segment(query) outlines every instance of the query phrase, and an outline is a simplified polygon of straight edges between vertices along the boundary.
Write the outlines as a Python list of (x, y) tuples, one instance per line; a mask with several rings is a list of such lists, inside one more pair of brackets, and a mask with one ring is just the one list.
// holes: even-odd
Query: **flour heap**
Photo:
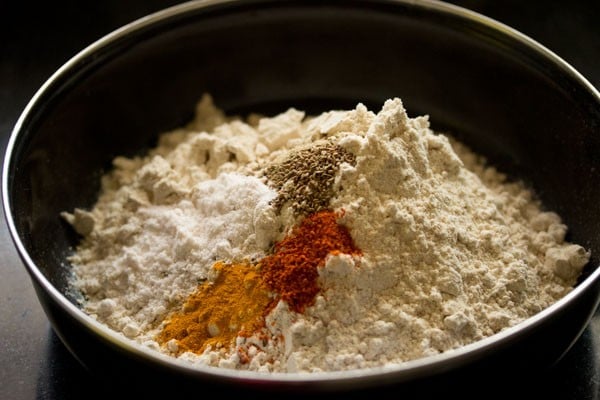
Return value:
[[(265, 372), (316, 372), (381, 367), (451, 350), (494, 334), (525, 320), (568, 294), (591, 255), (582, 246), (564, 241), (567, 228), (556, 213), (544, 210), (532, 191), (485, 164), (485, 160), (451, 137), (432, 131), (427, 116), (409, 118), (400, 99), (388, 99), (377, 114), (359, 103), (353, 110), (335, 110), (312, 116), (292, 107), (277, 116), (250, 115), (245, 118), (225, 115), (205, 94), (197, 105), (196, 116), (188, 125), (162, 135), (156, 148), (143, 157), (114, 159), (114, 169), (103, 178), (99, 199), (91, 210), (78, 209), (61, 214), (83, 238), (70, 258), (73, 274), (71, 286), (82, 295), (81, 307), (92, 317), (128, 338), (156, 350), (198, 364)], [(315, 290), (301, 306), (293, 306), (286, 288), (274, 290), (273, 282), (301, 286), (305, 283), (291, 281), (286, 261), (301, 273), (305, 261), (276, 255), (293, 247), (290, 235), (322, 235), (313, 228), (300, 228), (304, 222), (327, 215), (340, 228), (326, 239), (310, 238), (315, 247), (348, 234), (345, 247), (327, 247), (314, 271)], [(206, 340), (183, 342), (191, 328), (176, 318), (204, 307), (204, 317), (191, 319)], [(210, 295), (211, 290), (228, 293), (227, 267), (232, 285), (262, 292), (243, 298)], [(268, 306), (249, 315), (243, 314), (249, 299), (260, 298)], [(184, 328), (164, 342), (158, 338), (178, 323)], [(280, 267), (265, 280), (268, 265)], [(196, 293), (195, 306), (185, 301)], [(218, 300), (220, 309), (205, 309)], [(219, 315), (220, 320), (198, 321)], [(226, 341), (224, 331), (233, 332)]]

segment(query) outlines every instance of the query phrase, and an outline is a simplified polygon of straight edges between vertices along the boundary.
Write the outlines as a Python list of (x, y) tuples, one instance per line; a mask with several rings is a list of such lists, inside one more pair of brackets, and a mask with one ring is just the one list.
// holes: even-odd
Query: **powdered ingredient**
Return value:
[(347, 254), (352, 255), (361, 255), (360, 250), (356, 248), (347, 229), (337, 223), (338, 214), (325, 210), (310, 215), (303, 219), (299, 227), (293, 229), (288, 236), (276, 244), (274, 254), (267, 256), (260, 262), (264, 280), (274, 291), (277, 295), (277, 299), (286, 303), (289, 308), (295, 312), (302, 313), (306, 307), (312, 305), (315, 297), (319, 291), (318, 280), (319, 269), (324, 263), (329, 255)]
[[(353, 110), (335, 110), (311, 117), (293, 108), (273, 117), (252, 115), (245, 119), (225, 116), (206, 94), (198, 104), (196, 118), (185, 127), (162, 135), (158, 146), (145, 157), (115, 159), (115, 169), (103, 179), (102, 191), (95, 208), (62, 214), (84, 238), (70, 259), (73, 267), (72, 286), (83, 294), (82, 308), (94, 318), (133, 340), (192, 363), (266, 372), (316, 372), (386, 366), (446, 351), (477, 341), (518, 323), (552, 304), (570, 291), (591, 254), (581, 246), (564, 241), (567, 229), (557, 214), (545, 210), (532, 192), (519, 182), (511, 182), (462, 144), (430, 129), (427, 116), (409, 118), (400, 99), (389, 99), (377, 114), (360, 104)], [(331, 252), (317, 270), (318, 290), (310, 306), (300, 310), (281, 300), (266, 314), (263, 327), (252, 334), (238, 334), (230, 347), (206, 345), (199, 354), (187, 351), (175, 341), (161, 346), (156, 339), (168, 321), (205, 282), (214, 282), (222, 263), (259, 262), (269, 256), (277, 243), (314, 212), (325, 208), (341, 213), (338, 221), (349, 233), (359, 253)], [(323, 145), (339, 154), (328, 162), (325, 182), (312, 161)], [(320, 182), (326, 190), (309, 190), (306, 197), (296, 195), (298, 188)], [(280, 170), (288, 166), (302, 170), (300, 175)], [(307, 152), (307, 164), (301, 162), (301, 152)]]
[(218, 273), (213, 282), (205, 282), (196, 293), (192, 294), (185, 303), (182, 309), (169, 318), (157, 339), (159, 343), (166, 343), (170, 349), (179, 353), (187, 351), (202, 353), (207, 346), (213, 348), (230, 347), (237, 335), (250, 335), (263, 326), (263, 313), (265, 309), (272, 300), (269, 295), (268, 289), (262, 281), (256, 266), (243, 262), (232, 264), (225, 264), (218, 262), (212, 268)]

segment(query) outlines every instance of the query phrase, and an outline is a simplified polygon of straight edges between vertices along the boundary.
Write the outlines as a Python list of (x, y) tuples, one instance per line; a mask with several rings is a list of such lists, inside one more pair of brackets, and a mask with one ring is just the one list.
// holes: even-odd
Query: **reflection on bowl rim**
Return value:
[[(198, 0), (172, 6), (140, 18), (113, 31), (86, 47), (59, 68), (39, 89), (28, 103), (12, 130), (6, 150), (2, 175), (2, 195), (3, 209), (11, 237), (30, 275), (47, 291), (48, 295), (73, 317), (91, 331), (126, 352), (137, 355), (148, 361), (156, 362), (165, 367), (174, 368), (186, 374), (206, 374), (227, 378), (258, 382), (325, 382), (330, 383), (351, 381), (356, 382), (376, 376), (380, 378), (388, 375), (398, 382), (421, 376), (427, 371), (435, 370), (434, 367), (446, 362), (458, 367), (493, 350), (493, 345), (508, 343), (519, 334), (533, 329), (550, 315), (558, 312), (582, 293), (600, 277), (600, 268), (597, 268), (568, 294), (550, 306), (520, 323), (493, 335), (453, 350), (397, 364), (353, 370), (306, 373), (261, 372), (237, 370), (193, 364), (148, 348), (101, 324), (71, 302), (49, 282), (32, 260), (20, 239), (11, 214), (11, 200), (8, 192), (10, 167), (14, 148), (28, 115), (39, 105), (38, 101), (59, 80), (84, 59), (118, 39), (163, 20), (208, 6), (236, 3), (238, 0)], [(600, 92), (574, 68), (550, 50), (531, 38), (508, 26), (495, 20), (464, 8), (434, 0), (382, 0), (383, 3), (407, 5), (449, 14), (489, 28), (500, 33), (542, 55), (547, 60), (556, 64), (563, 71), (589, 91), (600, 102)]]

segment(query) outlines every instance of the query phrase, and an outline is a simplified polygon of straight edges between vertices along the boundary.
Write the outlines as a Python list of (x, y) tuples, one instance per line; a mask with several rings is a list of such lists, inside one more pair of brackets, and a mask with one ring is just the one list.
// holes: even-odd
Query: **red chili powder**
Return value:
[(302, 313), (306, 307), (312, 305), (315, 297), (319, 290), (317, 279), (318, 275), (318, 267), (322, 266), (328, 254), (343, 254), (361, 255), (361, 251), (356, 247), (347, 228), (337, 223), (338, 214), (329, 210), (325, 210), (313, 214), (307, 217), (281, 241), (275, 245), (274, 253), (261, 261), (261, 271), (264, 281), (279, 297), (271, 304), (275, 305), (278, 299), (285, 300), (291, 310)]

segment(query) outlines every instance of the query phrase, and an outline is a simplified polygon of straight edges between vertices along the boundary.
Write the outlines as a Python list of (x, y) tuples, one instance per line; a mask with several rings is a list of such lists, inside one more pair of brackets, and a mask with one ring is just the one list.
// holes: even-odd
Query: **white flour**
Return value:
[(283, 300), (268, 314), (262, 336), (238, 337), (234, 347), (244, 349), (250, 360), (245, 363), (234, 348), (179, 355), (190, 362), (257, 371), (314, 372), (384, 366), (442, 352), (482, 339), (518, 323), (552, 304), (571, 290), (590, 255), (583, 247), (564, 241), (567, 228), (555, 213), (544, 211), (532, 192), (519, 183), (511, 182), (462, 145), (430, 129), (427, 117), (408, 118), (400, 99), (389, 99), (377, 114), (360, 104), (353, 110), (328, 112), (312, 118), (293, 108), (273, 118), (252, 115), (246, 120), (227, 117), (213, 106), (210, 96), (204, 96), (198, 107), (196, 119), (187, 126), (162, 136), (158, 147), (144, 158), (114, 160), (115, 171), (104, 178), (101, 196), (93, 210), (62, 214), (84, 238), (71, 259), (74, 275), (72, 286), (84, 294), (83, 309), (102, 323), (136, 341), (175, 356), (178, 344), (159, 346), (154, 339), (168, 315), (177, 310), (202, 281), (210, 278), (214, 261), (259, 260), (304, 216), (293, 212), (302, 208), (288, 200), (280, 210), (271, 205), (278, 194), (263, 177), (264, 169), (277, 163), (294, 149), (306, 149), (328, 139), (352, 155), (355, 162), (341, 162), (334, 180), (328, 209), (345, 211), (339, 222), (347, 226), (362, 256), (330, 255), (319, 273), (320, 293), (304, 313), (291, 312)]

